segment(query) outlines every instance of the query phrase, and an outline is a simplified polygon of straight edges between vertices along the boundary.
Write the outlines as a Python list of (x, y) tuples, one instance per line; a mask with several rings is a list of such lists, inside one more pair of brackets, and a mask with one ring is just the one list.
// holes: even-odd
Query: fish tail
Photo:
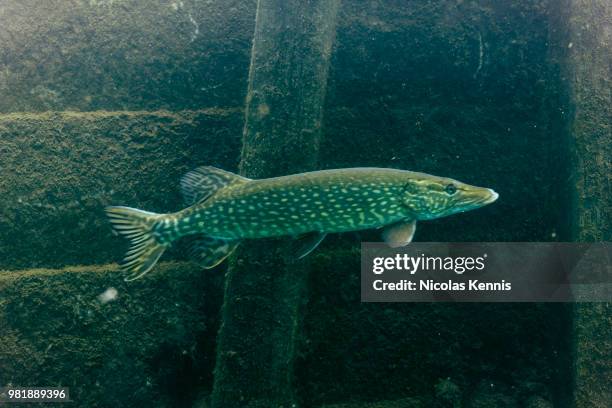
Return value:
[(160, 243), (154, 230), (154, 226), (164, 215), (158, 214), (127, 207), (117, 206), (111, 206), (105, 208), (106, 213), (115, 231), (119, 234), (129, 239), (131, 245), (121, 265), (123, 270), (131, 274), (125, 278), (125, 282), (137, 279), (141, 277), (151, 270), (168, 246), (168, 243)]

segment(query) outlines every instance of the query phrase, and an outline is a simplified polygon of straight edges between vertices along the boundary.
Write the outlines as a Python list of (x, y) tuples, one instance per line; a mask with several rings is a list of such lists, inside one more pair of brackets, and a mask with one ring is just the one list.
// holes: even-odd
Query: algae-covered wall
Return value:
[[(147, 281), (127, 286), (116, 266), (106, 264), (121, 259), (126, 243), (113, 236), (103, 214), (104, 205), (129, 205), (155, 211), (173, 211), (182, 207), (178, 180), (185, 171), (203, 163), (235, 170), (238, 164), (250, 45), (254, 22), (254, 1), (220, 1), (70, 0), (32, 1), (8, 0), (0, 3), (0, 264), (0, 385), (64, 385), (70, 387), (74, 406), (184, 406), (199, 398), (200, 389), (210, 389), (223, 274), (219, 270), (206, 274), (190, 263), (160, 265)], [(118, 291), (117, 301), (102, 305), (96, 297), (110, 287)]]
[(0, 151), (2, 155), (0, 170), (4, 175), (0, 180), (0, 243), (0, 268), (7, 269), (34, 267), (60, 267), (66, 265), (113, 262), (123, 250), (123, 243), (112, 236), (102, 209), (112, 203), (163, 212), (180, 210), (179, 181), (182, 174), (203, 162), (226, 168), (236, 167), (240, 142), (240, 109), (224, 109), (210, 108), (195, 111), (81, 112), (16, 113), (0, 115)]
[[(326, 134), (321, 147), (322, 167), (366, 165), (415, 169), (494, 188), (502, 197), (495, 204), (471, 213), (419, 224), (415, 239), (422, 241), (539, 241), (562, 240), (566, 219), (560, 212), (563, 159), (562, 134), (555, 132), (551, 122), (556, 113), (549, 100), (560, 85), (549, 65), (549, 2), (421, 2), (418, 7), (401, 2), (373, 2), (344, 1), (332, 64), (325, 117)], [(355, 252), (317, 255), (318, 266), (311, 275), (311, 296), (305, 321), (302, 358), (298, 366), (302, 395), (312, 403), (354, 400), (371, 401), (422, 395), (426, 401), (449, 399), (448, 406), (518, 406), (537, 399), (560, 404), (567, 399), (569, 357), (565, 340), (569, 310), (559, 305), (501, 305), (359, 304), (359, 264)], [(327, 248), (350, 248), (359, 240), (349, 235), (343, 241), (330, 239)], [(379, 240), (377, 231), (358, 234), (361, 240)]]
[[(0, 7), (0, 326), (0, 385), (70, 385), (75, 406), (204, 406), (211, 391), (214, 350), (222, 293), (223, 267), (204, 273), (190, 263), (163, 264), (141, 281), (124, 284), (112, 263), (121, 257), (126, 244), (112, 235), (101, 210), (110, 203), (171, 212), (181, 207), (177, 181), (185, 170), (203, 163), (238, 170), (256, 1), (188, 0), (55, 0), (42, 2), (7, 0)], [(338, 14), (336, 38), (332, 51), (318, 167), (379, 166), (425, 171), (496, 189), (500, 201), (475, 213), (419, 224), (417, 241), (542, 241), (570, 239), (565, 192), (567, 130), (557, 120), (565, 120), (563, 59), (551, 59), (565, 43), (549, 33), (564, 29), (569, 19), (559, 18), (556, 2), (547, 0), (513, 2), (344, 0)], [(358, 241), (379, 239), (376, 231), (329, 237), (312, 257), (307, 304), (297, 348), (294, 389), (302, 406), (375, 407), (433, 406), (474, 407), (566, 407), (571, 391), (568, 309), (557, 305), (360, 304)], [(102, 305), (96, 297), (110, 287), (118, 289), (118, 300)], [(90, 265), (63, 269), (67, 265)]]
[(4, 0), (0, 9), (0, 93), (0, 111), (94, 110), (193, 109), (215, 106), (241, 106), (245, 92), (250, 43), (254, 21), (255, 1), (226, 0), (222, 1), (186, 0)]
[(180, 208), (179, 177), (195, 165), (210, 164), (234, 170), (238, 165), (242, 122), (242, 106), (246, 90), (250, 45), (254, 22), (254, 1), (222, 1), (68, 0), (34, 1), (6, 0), (0, 5), (0, 113), (0, 130), (1, 177), (0, 224), (0, 268), (9, 269), (37, 266), (57, 267), (69, 264), (89, 264), (116, 261), (118, 248), (102, 218), (101, 208), (111, 203), (136, 206), (156, 211), (173, 211)]
[(41, 269), (13, 272), (0, 271), (0, 384), (19, 386), (69, 386), (71, 399), (77, 407), (99, 407), (186, 406), (198, 397), (198, 385), (209, 382), (213, 366), (214, 334), (216, 330), (219, 299), (204, 294), (210, 286), (219, 286), (220, 275), (204, 275), (194, 265), (179, 263), (165, 263), (148, 279), (137, 286), (124, 283), (115, 264), (53, 270)]
[[(612, 241), (612, 185), (609, 178), (612, 173), (612, 47), (612, 4), (608, 1), (596, 1), (570, 0), (566, 12), (568, 46), (564, 72), (568, 79), (571, 115), (569, 125), (572, 171), (572, 227), (573, 239), (580, 241)], [(612, 399), (612, 361), (610, 357), (612, 353), (612, 314), (609, 303), (594, 304), (579, 304), (575, 306), (573, 315), (575, 364), (575, 404), (577, 408), (609, 406)]]

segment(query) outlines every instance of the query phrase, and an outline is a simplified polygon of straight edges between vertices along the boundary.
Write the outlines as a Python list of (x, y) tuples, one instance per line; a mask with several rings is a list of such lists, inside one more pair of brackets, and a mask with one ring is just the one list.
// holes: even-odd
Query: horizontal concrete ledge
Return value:
[(0, 270), (0, 282), (8, 282), (20, 279), (25, 279), (38, 276), (41, 277), (49, 277), (61, 274), (80, 273), (121, 273), (119, 265), (115, 263), (100, 265), (85, 265), (71, 266), (58, 269), (36, 268), (32, 269), (10, 270)]
[(156, 264), (154, 268), (144, 277), (134, 281), (124, 282), (125, 272), (121, 270), (119, 264), (115, 263), (87, 265), (78, 265), (68, 266), (61, 268), (41, 268), (19, 269), (14, 270), (6, 269), (0, 269), (0, 290), (6, 288), (5, 284), (13, 284), (19, 281), (33, 279), (46, 278), (69, 277), (73, 274), (75, 278), (80, 275), (100, 277), (116, 280), (115, 286), (119, 285), (127, 288), (132, 287), (141, 286), (149, 281), (159, 279), (164, 277), (169, 278), (179, 271), (191, 274), (203, 272), (202, 268), (191, 262), (175, 261), (169, 261)]
[(366, 402), (350, 403), (341, 403), (337, 404), (325, 405), (321, 406), (321, 408), (423, 408), (427, 406), (424, 402), (419, 399), (415, 398), (402, 398), (404, 399), (389, 401)]
[[(108, 275), (114, 279), (123, 280), (125, 273), (120, 267), (118, 263), (109, 263), (107, 264), (67, 266), (62, 268), (40, 268), (9, 270), (0, 269), (0, 282), (9, 282), (22, 279), (27, 279), (37, 277), (52, 277), (60, 275), (75, 274)], [(201, 269), (191, 262), (169, 261), (159, 263), (144, 277), (132, 282), (142, 282), (146, 279), (167, 273), (171, 274), (174, 269)], [(132, 283), (133, 286), (138, 283)]]
[(68, 119), (101, 119), (115, 117), (125, 117), (129, 118), (147, 116), (156, 116), (162, 118), (167, 118), (178, 119), (195, 115), (226, 116), (243, 112), (243, 107), (211, 107), (202, 109), (173, 111), (167, 110), (129, 110), (109, 111), (105, 110), (87, 111), (56, 111), (34, 112), (22, 112), (0, 113), (0, 121), (10, 121), (27, 119), (36, 120), (47, 120), (53, 118), (60, 117)]
[(131, 406), (182, 406), (182, 402), (195, 399), (197, 394), (210, 386), (216, 325), (223, 275), (220, 271), (203, 271), (193, 263), (166, 262), (159, 265), (146, 277), (129, 283), (124, 282), (116, 264), (0, 272), (0, 385), (39, 386), (49, 385), (69, 387), (71, 399), (79, 406), (123, 406), (129, 398)]

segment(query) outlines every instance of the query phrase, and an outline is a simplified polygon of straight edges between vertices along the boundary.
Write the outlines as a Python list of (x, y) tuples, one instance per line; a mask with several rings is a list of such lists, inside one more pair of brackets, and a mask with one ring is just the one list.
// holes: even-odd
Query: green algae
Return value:
[(196, 109), (213, 104), (221, 106), (234, 106), (242, 104), (246, 88), (248, 62), (254, 19), (255, 1), (217, 1), (193, 0), (152, 2), (147, 0), (103, 1), (74, 0), (41, 2), (33, 0), (5, 0), (1, 10), (0, 41), (3, 45), (2, 69), (0, 73), (0, 112), (63, 110), (89, 111), (102, 109), (111, 110), (168, 109), (173, 110)]
[[(316, 169), (319, 155), (319, 142), (323, 133), (322, 122), (330, 56), (335, 36), (339, 0), (304, 2), (300, 0), (260, 0), (257, 5), (257, 17), (252, 49), (240, 170), (246, 177), (261, 178), (302, 172)], [(294, 362), (298, 352), (296, 347), (301, 330), (303, 304), (306, 302), (309, 260), (294, 262), (290, 246), (285, 242), (268, 242), (262, 240), (239, 247), (229, 266), (222, 315), (222, 325), (218, 336), (214, 386), (211, 401), (213, 407), (291, 407), (297, 404), (294, 373)]]
[[(194, 398), (197, 391), (211, 386), (212, 352), (216, 327), (216, 315), (221, 300), (210, 287), (220, 287), (222, 275), (205, 275), (194, 265), (183, 263), (162, 263), (150, 278), (135, 285), (125, 283), (115, 264), (52, 270), (47, 269), (0, 273), (0, 383), (18, 386), (65, 386), (70, 388), (71, 398), (77, 406), (147, 406), (156, 407), (181, 405)], [(109, 287), (117, 288), (117, 300), (102, 304), (97, 297)]]
[(178, 181), (184, 173), (199, 165), (210, 164), (229, 169), (237, 167), (242, 113), (240, 109), (205, 108), (197, 111), (117, 112), (69, 112), (15, 113), (0, 115), (0, 153), (3, 159), (1, 168), (8, 169), (0, 180), (0, 211), (3, 215), (0, 221), (0, 269), (30, 268), (39, 266), (58, 267), (73, 264), (105, 263), (120, 259), (124, 243), (111, 235), (103, 210), (106, 205), (126, 205), (162, 212), (176, 211), (182, 207)]
[[(528, 304), (500, 304), (360, 303), (359, 250), (340, 243), (329, 252), (330, 243), (323, 251), (313, 254), (313, 265), (309, 286), (311, 295), (305, 311), (303, 335), (299, 342), (300, 357), (296, 364), (300, 396), (307, 406), (317, 406), (339, 401), (370, 403), (383, 399), (392, 400), (416, 395), (430, 406), (468, 406), (471, 401), (495, 398), (525, 401), (536, 396), (552, 402), (558, 382), (557, 366), (568, 366), (562, 335), (566, 332), (568, 311), (564, 305)], [(495, 384), (492, 389), (481, 384)], [(444, 391), (439, 384), (447, 384)]]
[[(475, 218), (459, 217), (423, 226), (416, 235), (418, 240), (522, 240), (605, 239), (608, 235), (609, 193), (604, 182), (609, 172), (609, 77), (604, 52), (589, 52), (600, 45), (593, 10), (604, 3), (532, 1), (528, 2), (422, 2), (417, 8), (398, 3), (344, 1), (333, 53), (319, 165), (326, 168), (359, 165), (389, 166), (448, 175), (491, 186), (502, 193), (502, 200)], [(201, 164), (237, 169), (243, 118), (240, 107), (245, 95), (255, 2), (190, 2), (181, 10), (141, 1), (64, 1), (61, 8), (44, 5), (29, 17), (25, 7), (35, 2), (11, 1), (0, 12), (18, 16), (0, 28), (7, 64), (0, 74), (0, 112), (39, 111), (0, 115), (2, 168), (0, 212), (0, 269), (106, 262), (120, 258), (122, 241), (112, 237), (100, 209), (107, 204), (127, 204), (160, 211), (181, 208), (177, 180), (184, 171)], [(567, 394), (575, 386), (578, 406), (605, 405), (609, 381), (609, 306), (581, 305), (571, 326), (567, 308), (556, 305), (361, 305), (358, 298), (358, 256), (356, 239), (332, 237), (313, 258), (303, 333), (299, 337), (296, 386), (304, 407), (346, 401), (345, 407), (433, 406), (444, 401), (463, 404), (521, 404), (528, 407), (568, 406)], [(184, 265), (161, 267), (128, 295), (114, 267), (102, 266), (0, 273), (0, 357), (0, 382), (67, 381), (83, 406), (117, 406), (127, 399), (149, 406), (183, 406), (211, 392), (214, 337), (222, 284), (202, 285), (200, 279), (219, 279), (219, 275), (201, 275)], [(91, 301), (109, 285), (120, 289), (120, 303), (110, 303), (111, 312)], [(206, 38), (193, 41), (188, 12), (208, 30)], [(574, 168), (568, 169), (565, 138), (576, 138)], [(570, 171), (579, 183), (569, 206), (565, 188)], [(576, 384), (571, 383), (570, 341), (576, 349)], [(555, 100), (576, 74), (567, 102)], [(574, 30), (565, 37), (550, 34), (571, 24)], [(287, 143), (288, 158), (304, 145)], [(361, 239), (379, 240), (375, 233), (363, 233)], [(558, 60), (549, 51), (569, 52)], [(249, 342), (269, 333), (261, 329)], [(290, 171), (279, 162), (276, 173)], [(451, 392), (436, 385), (452, 383)], [(558, 8), (569, 14), (559, 19)], [(275, 149), (272, 142), (259, 149)], [(276, 307), (263, 301), (261, 308)]]

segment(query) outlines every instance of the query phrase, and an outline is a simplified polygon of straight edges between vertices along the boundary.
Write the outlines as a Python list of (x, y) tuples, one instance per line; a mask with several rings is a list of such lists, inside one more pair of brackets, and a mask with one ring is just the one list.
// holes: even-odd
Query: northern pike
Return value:
[(132, 242), (121, 267), (131, 274), (126, 280), (137, 279), (150, 271), (165, 250), (175, 241), (182, 237), (196, 235), (192, 253), (203, 267), (212, 268), (220, 263), (233, 252), (242, 240), (285, 236), (302, 237), (303, 245), (296, 255), (299, 259), (314, 250), (327, 234), (384, 227), (383, 236), (385, 242), (394, 247), (407, 245), (413, 238), (417, 221), (434, 219), (478, 208), (493, 202), (499, 197), (492, 189), (473, 186), (452, 179), (415, 172), (383, 168), (352, 168), (317, 171), (264, 179), (251, 179), (213, 167), (199, 167), (181, 178), (181, 190), (188, 207), (175, 213), (158, 214), (121, 206), (106, 207), (106, 211), (115, 230)]

